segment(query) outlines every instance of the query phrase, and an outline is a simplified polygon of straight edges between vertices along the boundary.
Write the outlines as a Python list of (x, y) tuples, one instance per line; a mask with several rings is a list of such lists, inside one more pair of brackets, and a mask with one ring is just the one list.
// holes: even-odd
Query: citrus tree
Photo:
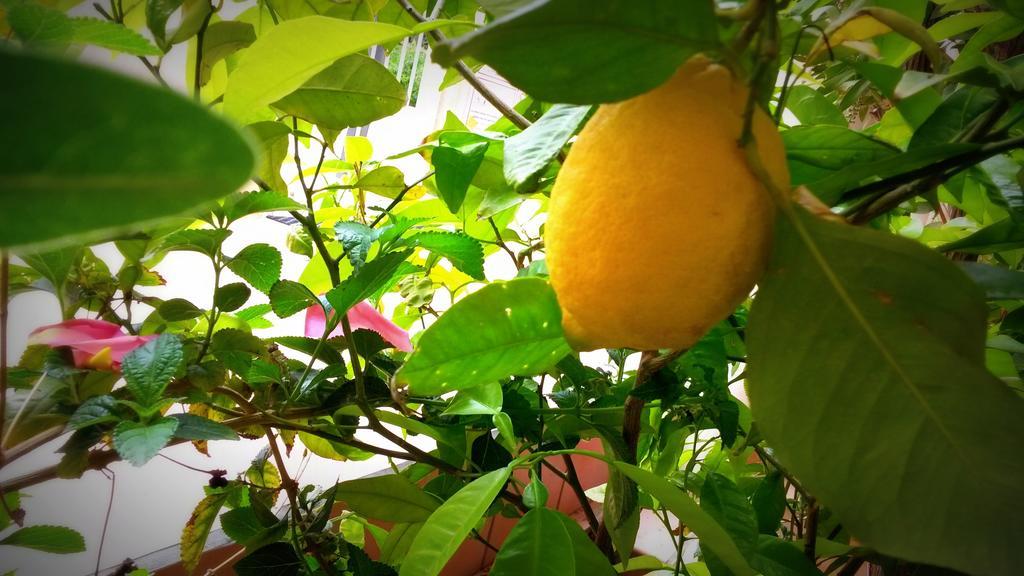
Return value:
[[(215, 522), (242, 548), (216, 573), (434, 576), (490, 515), (518, 519), (507, 539), (496, 544), (492, 574), (611, 575), (628, 569), (690, 574), (851, 575), (869, 564), (887, 574), (1016, 574), (1024, 564), (1024, 406), (1019, 375), (1024, 333), (1024, 194), (1021, 175), (1024, 5), (1017, 0), (727, 1), (699, 0), (262, 0), (240, 11), (206, 0), (117, 0), (80, 8), (75, 0), (3, 0), (0, 162), (0, 420), (0, 466), (60, 446), (51, 464), (1, 482), (0, 544), (64, 554), (83, 550), (83, 537), (70, 528), (37, 524), (27, 498), (38, 483), (102, 471), (120, 459), (141, 467), (169, 445), (264, 438), (267, 447), (247, 470), (206, 470), (210, 484), (181, 534), (181, 563), (195, 571)], [(400, 111), (407, 88), (374, 57), (426, 33), (436, 62), (450, 69), (446, 83), (466, 81), (504, 115), (494, 125), (468, 127), (453, 116), (410, 151), (430, 164), (423, 174), (405, 174), (361, 137), (342, 134)], [(281, 454), (298, 448), (335, 462), (387, 456), (393, 473), (326, 486), (300, 485)], [(202, 254), (215, 274), (208, 303), (152, 296), (162, 257), (177, 250)], [(22, 357), (8, 358), (8, 314), (27, 291), (48, 291), (65, 322), (34, 328)], [(262, 242), (227, 251), (224, 243), (241, 220), (291, 226), (287, 250), (309, 260), (300, 276), (283, 275), (281, 248)], [(675, 562), (633, 556), (641, 515), (654, 513), (677, 549)], [(75, 61), (84, 46), (137, 60), (153, 77), (146, 83)], [(584, 508), (582, 525), (550, 507), (544, 477), (566, 481)], [(521, 102), (503, 102), (476, 75), (486, 64), (528, 95)], [(607, 465), (605, 489), (587, 496), (573, 465), (584, 457)], [(185, 52), (185, 94), (168, 87), (169, 52)], [(305, 332), (261, 338), (257, 332), (304, 313)], [(94, 250), (112, 243), (121, 258), (114, 268)], [(367, 537), (383, 552), (373, 560), (362, 548)]]

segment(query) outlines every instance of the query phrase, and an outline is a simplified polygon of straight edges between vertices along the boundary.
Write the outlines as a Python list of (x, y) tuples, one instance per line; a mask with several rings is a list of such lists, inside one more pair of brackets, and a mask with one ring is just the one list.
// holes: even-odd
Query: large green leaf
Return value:
[(555, 159), (571, 137), (580, 127), (593, 107), (556, 104), (535, 123), (522, 132), (507, 139), (504, 145), (504, 157), (503, 168), (505, 179), (516, 190), (527, 190), (533, 185), (548, 163)]
[(387, 475), (346, 481), (338, 485), (336, 498), (345, 502), (350, 509), (366, 518), (390, 522), (413, 523), (426, 521), (438, 506), (439, 502), (403, 476), (395, 475)]
[(432, 395), (472, 387), (513, 375), (534, 375), (552, 366), (569, 352), (560, 323), (560, 310), (553, 291), (545, 280), (538, 278), (522, 278), (505, 282), (491, 284), (457, 302), (421, 335), (416, 350), (395, 376), (396, 384), (408, 386), (413, 394)]
[(273, 285), (269, 293), (270, 303), (275, 314), (280, 318), (287, 318), (312, 306), (321, 304), (319, 300), (305, 285), (289, 280), (281, 280)]
[[(755, 555), (758, 539), (758, 529), (756, 515), (752, 505), (732, 481), (724, 475), (712, 472), (707, 475), (701, 488), (700, 507), (719, 523), (724, 528), (743, 555), (749, 559)], [(705, 561), (712, 575), (722, 574), (727, 576), (731, 572), (710, 549), (705, 555)]]
[(562, 521), (558, 512), (543, 508), (538, 508), (530, 511), (519, 519), (498, 552), (490, 572), (494, 576), (516, 576), (528, 574), (532, 576), (568, 576), (576, 574), (575, 557), (572, 551), (573, 543)]
[(271, 245), (259, 243), (246, 246), (235, 256), (229, 260), (227, 266), (235, 273), (261, 292), (268, 293), (273, 285), (279, 280), (282, 266), (282, 257), (279, 251)]
[(259, 119), (262, 107), (277, 101), (299, 88), (308, 80), (341, 58), (379, 44), (387, 43), (403, 38), (411, 33), (408, 29), (384, 23), (347, 21), (323, 16), (309, 16), (283, 22), (262, 36), (246, 50), (229, 78), (224, 100), (225, 111), (231, 116), (241, 119), (252, 118)]
[(901, 558), (983, 574), (1012, 574), (1024, 561), (1024, 550), (1017, 544), (1024, 533), (1024, 503), (1018, 498), (1024, 462), (1016, 456), (1018, 439), (1024, 436), (1024, 401), (984, 369), (985, 307), (981, 291), (953, 263), (915, 242), (882, 233), (819, 220), (793, 208), (791, 216), (779, 222), (772, 261), (758, 293), (747, 328), (749, 397), (759, 428), (788, 469), (833, 510), (852, 534), (869, 546)]
[(114, 447), (120, 456), (137, 467), (142, 466), (151, 459), (171, 440), (178, 425), (178, 420), (168, 417), (164, 417), (151, 424), (144, 424), (136, 422), (124, 421), (115, 428), (113, 435)]
[(63, 526), (39, 525), (20, 528), (0, 540), (0, 545), (15, 546), (33, 549), (56, 554), (68, 554), (82, 552), (86, 550), (84, 539), (81, 534), (74, 530)]
[(823, 179), (848, 166), (858, 164), (867, 164), (897, 155), (900, 150), (890, 145), (844, 127), (818, 125), (820, 126), (800, 126), (781, 132), (785, 148), (793, 185), (809, 184)]
[(443, 133), (440, 140), (441, 145), (435, 148), (430, 157), (435, 170), (435, 180), (439, 194), (451, 213), (458, 213), (465, 199), (470, 185), (484, 161), (490, 142), (487, 138), (473, 133), (465, 132)]
[(233, 567), (238, 576), (298, 576), (303, 563), (301, 558), (296, 554), (291, 544), (284, 542), (275, 542), (260, 548), (238, 561)]
[(92, 235), (184, 212), (233, 191), (249, 177), (254, 161), (253, 150), (236, 130), (204, 108), (179, 95), (95, 68), (23, 52), (0, 51), (0, 68), (4, 69), (5, 89), (0, 92), (0, 109), (21, 111), (4, 120), (0, 140), (0, 213), (4, 214), (0, 234), (0, 246), (12, 246), (58, 239), (71, 243), (76, 235)]
[(425, 249), (437, 256), (447, 258), (454, 267), (464, 272), (471, 277), (478, 280), (484, 280), (484, 255), (483, 248), (479, 241), (466, 234), (459, 232), (429, 231), (415, 234), (406, 240), (409, 245)]
[(437, 509), (422, 526), (412, 543), (410, 550), (401, 567), (400, 576), (437, 576), (501, 491), (511, 474), (511, 468), (501, 468), (478, 478), (460, 490)]
[(752, 576), (756, 573), (748, 564), (743, 553), (729, 534), (713, 517), (703, 510), (684, 492), (664, 478), (650, 472), (623, 462), (615, 462), (615, 466), (645, 491), (657, 500), (699, 537), (702, 546), (713, 551), (720, 561), (737, 576)]
[(353, 306), (372, 295), (379, 289), (387, 284), (409, 255), (408, 251), (389, 253), (378, 257), (362, 266), (360, 270), (331, 290), (326, 294), (326, 298), (337, 314), (344, 314)]
[(574, 556), (575, 576), (615, 576), (617, 572), (608, 561), (604, 554), (576, 522), (563, 514), (556, 512), (558, 518), (562, 523), (568, 534), (571, 541), (571, 549)]
[(687, 57), (696, 52), (716, 47), (718, 40), (713, 1), (691, 0), (682, 11), (677, 0), (645, 0), (606, 2), (587, 0), (543, 0), (529, 5), (498, 19), (489, 26), (461, 36), (435, 49), (434, 58), (445, 66), (459, 58), (470, 56), (487, 64), (534, 97), (545, 101), (588, 104), (622, 100), (648, 91), (668, 79)]
[(127, 387), (138, 402), (145, 406), (153, 406), (161, 400), (162, 393), (176, 373), (183, 359), (183, 347), (180, 339), (176, 335), (164, 334), (125, 355), (122, 366)]
[(353, 54), (335, 62), (308, 80), (298, 89), (272, 104), (274, 108), (306, 120), (322, 128), (340, 130), (354, 126), (363, 126), (375, 120), (389, 116), (399, 111), (405, 104), (406, 90), (388, 69), (374, 59), (362, 54)]
[(806, 85), (795, 85), (788, 90), (786, 101), (786, 108), (795, 115), (803, 125), (833, 125), (847, 127), (847, 121), (836, 105), (828, 98), (816, 90)]
[(256, 34), (253, 25), (245, 22), (237, 21), (223, 21), (211, 23), (205, 32), (203, 38), (203, 56), (200, 68), (200, 84), (204, 85), (209, 82), (211, 72), (215, 65), (232, 54), (251, 45), (256, 39)]

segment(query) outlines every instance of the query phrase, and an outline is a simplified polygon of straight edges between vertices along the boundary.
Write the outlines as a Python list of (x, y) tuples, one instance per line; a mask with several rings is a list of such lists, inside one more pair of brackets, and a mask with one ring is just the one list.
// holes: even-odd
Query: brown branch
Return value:
[[(637, 461), (637, 449), (640, 432), (640, 419), (645, 401), (637, 396), (629, 395), (625, 403), (622, 436), (627, 448), (626, 456), (629, 463), (635, 465)], [(652, 375), (663, 368), (687, 350), (681, 349), (669, 352), (659, 357), (656, 351), (643, 351), (633, 387), (634, 391), (648, 381)]]
[(804, 553), (808, 560), (814, 563), (816, 556), (816, 549), (817, 531), (819, 515), (819, 508), (816, 500), (812, 499), (808, 501), (808, 508), (805, 523), (805, 538)]
[[(8, 360), (7, 356), (8, 348), (8, 316), (9, 310), (8, 306), (9, 294), (9, 253), (4, 249), (0, 254), (0, 437), (3, 437), (6, 409), (6, 401), (8, 382)], [(0, 445), (0, 467), (4, 462), (2, 447)]]

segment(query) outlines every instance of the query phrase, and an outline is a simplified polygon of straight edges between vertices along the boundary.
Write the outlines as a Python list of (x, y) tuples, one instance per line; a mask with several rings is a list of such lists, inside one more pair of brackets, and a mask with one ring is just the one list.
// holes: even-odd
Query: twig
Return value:
[(782, 474), (807, 501), (814, 501), (814, 497), (808, 492), (794, 476), (792, 476), (772, 454), (760, 446), (754, 446), (755, 451), (762, 460), (768, 462)]
[(495, 235), (497, 245), (510, 256), (517, 270), (521, 270), (523, 266), (515, 254), (503, 240), (501, 236), (500, 231), (495, 222), (492, 216), (487, 219)]
[(94, 576), (98, 576), (100, 569), (103, 549), (107, 532), (115, 494), (116, 482), (116, 474), (111, 470), (107, 470), (110, 474), (110, 494), (106, 511), (101, 535), (101, 539), (98, 548)]
[(406, 194), (412, 189), (429, 178), (434, 175), (434, 171), (430, 171), (424, 176), (415, 182), (404, 187), (395, 197), (369, 225), (370, 229), (376, 227), (403, 199)]
[[(466, 81), (504, 116), (519, 128), (524, 130), (531, 125), (530, 121), (500, 99), (488, 88), (482, 82), (467, 65), (458, 59), (453, 66)], [(398, 2), (408, 14), (421, 23), (430, 21), (415, 9), (408, 0), (398, 0)], [(433, 30), (428, 33), (435, 41), (440, 42), (446, 41), (445, 37), (439, 30)]]

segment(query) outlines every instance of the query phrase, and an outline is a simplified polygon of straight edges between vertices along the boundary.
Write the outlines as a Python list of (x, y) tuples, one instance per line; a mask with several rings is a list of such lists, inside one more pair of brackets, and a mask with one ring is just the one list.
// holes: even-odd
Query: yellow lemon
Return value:
[[(652, 91), (623, 102), (601, 106), (581, 132), (559, 174), (552, 193), (545, 233), (546, 254), (551, 281), (562, 309), (564, 330), (576, 349), (624, 347), (637, 349), (686, 348), (696, 342), (706, 331), (729, 314), (746, 297), (764, 269), (769, 251), (775, 210), (770, 195), (752, 173), (739, 145), (748, 90), (729, 70), (700, 56), (690, 59), (668, 82)], [(778, 189), (788, 190), (789, 178), (782, 141), (770, 118), (758, 108), (751, 128), (763, 163)]]

